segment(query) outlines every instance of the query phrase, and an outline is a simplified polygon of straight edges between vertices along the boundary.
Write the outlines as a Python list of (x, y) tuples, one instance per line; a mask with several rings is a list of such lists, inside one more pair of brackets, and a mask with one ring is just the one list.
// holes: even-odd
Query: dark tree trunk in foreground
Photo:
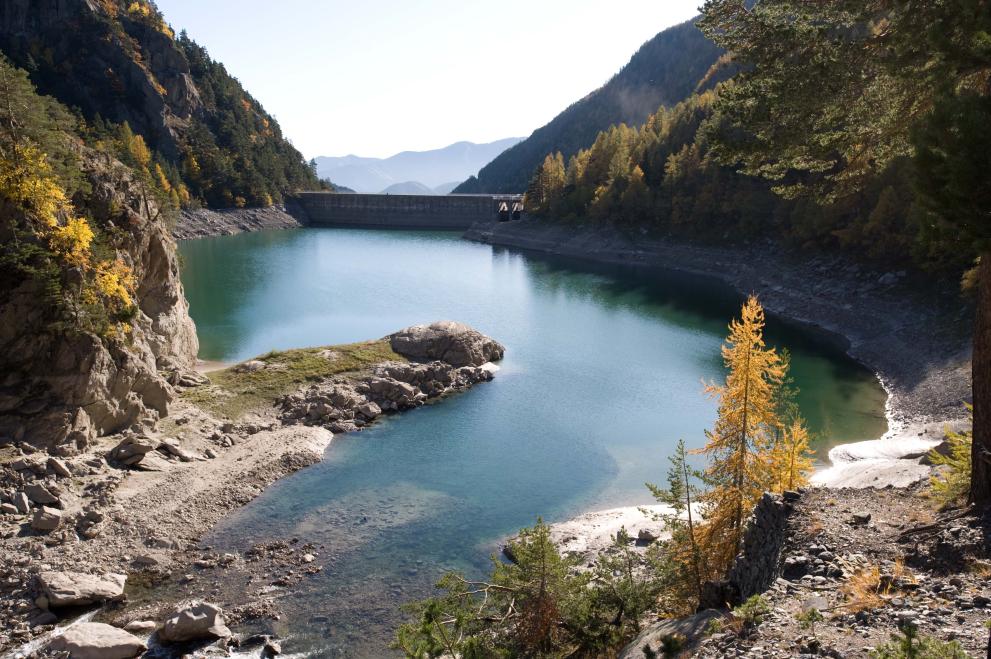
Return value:
[(978, 291), (973, 342), (972, 373), (973, 421), (971, 502), (983, 506), (991, 504), (991, 251), (982, 255), (978, 275)]

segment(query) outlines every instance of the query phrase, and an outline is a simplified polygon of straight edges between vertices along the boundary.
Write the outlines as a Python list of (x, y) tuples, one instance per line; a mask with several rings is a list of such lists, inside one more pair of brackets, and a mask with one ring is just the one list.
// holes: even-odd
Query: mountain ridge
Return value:
[(614, 124), (640, 125), (661, 106), (672, 106), (688, 97), (700, 87), (708, 87), (716, 83), (718, 76), (707, 76), (724, 51), (704, 37), (695, 25), (694, 19), (665, 29), (641, 46), (622, 69), (603, 85), (570, 105), (547, 124), (537, 129), (527, 138), (504, 152), (480, 170), (478, 176), (470, 178), (455, 189), (455, 193), (517, 193), (525, 190), (532, 174), (548, 154), (561, 151), (566, 159), (581, 149), (590, 146), (599, 132)]
[(354, 154), (338, 157), (322, 156), (315, 158), (318, 176), (333, 180), (336, 184), (366, 193), (378, 193), (393, 185), (415, 182), (433, 190), (472, 175), (505, 150), (520, 142), (523, 138), (511, 137), (486, 143), (476, 143), (462, 140), (437, 149), (419, 151), (409, 150), (399, 152), (386, 158), (365, 157)]

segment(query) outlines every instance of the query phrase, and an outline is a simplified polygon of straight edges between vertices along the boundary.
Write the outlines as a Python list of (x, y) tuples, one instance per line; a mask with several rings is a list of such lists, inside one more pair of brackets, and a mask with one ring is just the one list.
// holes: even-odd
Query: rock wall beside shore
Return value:
[(229, 235), (266, 230), (297, 228), (307, 224), (305, 213), (295, 205), (290, 203), (284, 206), (273, 206), (264, 208), (225, 209), (215, 210), (207, 209), (185, 210), (180, 212), (172, 234), (176, 240), (186, 240), (212, 236)]

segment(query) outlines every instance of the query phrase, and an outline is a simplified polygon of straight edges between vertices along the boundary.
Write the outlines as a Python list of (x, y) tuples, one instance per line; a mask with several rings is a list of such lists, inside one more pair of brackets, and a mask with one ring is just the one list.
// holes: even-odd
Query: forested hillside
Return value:
[(594, 142), (597, 133), (613, 124), (639, 125), (659, 107), (673, 105), (691, 95), (702, 84), (712, 84), (705, 78), (723, 51), (704, 37), (691, 21), (665, 30), (641, 47), (626, 66), (602, 87), (572, 105), (545, 126), (536, 130), (529, 138), (506, 151), (480, 171), (478, 177), (473, 177), (455, 189), (455, 193), (512, 193), (524, 190), (530, 177), (547, 153), (561, 151), (566, 158)]
[(560, 153), (548, 155), (527, 188), (527, 200), (531, 213), (572, 222), (605, 222), (658, 235), (670, 235), (709, 241), (736, 241), (768, 236), (802, 246), (846, 249), (859, 257), (895, 267), (911, 265), (957, 271), (972, 262), (974, 254), (923, 237), (928, 224), (925, 209), (914, 193), (910, 158), (898, 158), (856, 192), (824, 205), (805, 198), (794, 199), (774, 194), (770, 181), (742, 174), (713, 157), (709, 132), (718, 128), (712, 121), (720, 90), (711, 90), (695, 95), (670, 109), (660, 109), (639, 129), (620, 124), (600, 132), (590, 147), (565, 160)]
[(144, 143), (130, 163), (148, 171), (175, 205), (223, 207), (272, 204), (289, 191), (321, 187), (317, 177), (298, 151), (284, 138), (278, 125), (225, 69), (184, 34), (177, 38), (152, 1), (140, 0), (14, 0), (0, 4), (0, 50), (17, 66), (27, 71), (40, 93), (50, 95), (78, 113), (96, 138), (127, 141), (139, 138)]

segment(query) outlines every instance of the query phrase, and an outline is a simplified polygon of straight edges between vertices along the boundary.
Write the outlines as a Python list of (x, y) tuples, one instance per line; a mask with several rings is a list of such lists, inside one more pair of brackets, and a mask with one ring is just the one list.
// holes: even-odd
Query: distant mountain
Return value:
[(481, 170), (477, 178), (473, 177), (455, 189), (456, 193), (508, 193), (524, 191), (532, 175), (548, 153), (561, 151), (566, 159), (581, 149), (589, 147), (599, 132), (614, 124), (624, 123), (638, 127), (662, 105), (671, 106), (690, 96), (705, 79), (705, 85), (711, 85), (716, 79), (706, 77), (723, 52), (707, 39), (691, 21), (664, 30), (640, 48), (625, 67), (602, 87), (570, 106), (545, 126), (536, 130), (530, 137), (504, 152)]
[(408, 181), (406, 182), (393, 184), (382, 190), (382, 193), (388, 194), (407, 195), (434, 195), (438, 194), (434, 190), (419, 182), (415, 181)]
[(437, 186), (433, 188), (435, 194), (441, 195), (445, 195), (449, 194), (460, 185), (461, 181), (453, 181)]
[(318, 176), (323, 179), (331, 179), (335, 184), (351, 188), (358, 192), (377, 193), (393, 185), (412, 181), (417, 182), (430, 189), (448, 185), (453, 181), (461, 181), (478, 173), (480, 169), (508, 148), (520, 142), (523, 138), (509, 138), (486, 144), (476, 144), (469, 142), (459, 142), (441, 149), (418, 152), (409, 151), (400, 153), (385, 159), (360, 157), (353, 155), (342, 157), (316, 157)]

